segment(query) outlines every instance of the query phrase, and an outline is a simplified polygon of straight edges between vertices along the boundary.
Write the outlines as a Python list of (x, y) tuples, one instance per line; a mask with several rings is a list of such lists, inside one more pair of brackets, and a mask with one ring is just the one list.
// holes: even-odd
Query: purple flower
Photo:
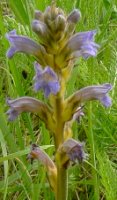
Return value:
[(76, 57), (81, 57), (81, 56), (86, 59), (90, 57), (91, 56), (96, 56), (97, 52), (97, 50), (99, 47), (99, 45), (94, 42), (94, 37), (96, 33), (95, 29), (94, 31), (90, 31), (77, 33), (70, 38), (67, 45), (68, 45), (68, 46), (73, 53), (73, 56)]
[(47, 105), (40, 101), (34, 98), (30, 97), (22, 97), (18, 98), (14, 100), (7, 99), (7, 103), (10, 107), (10, 108), (7, 112), (8, 117), (9, 121), (11, 121), (15, 120), (20, 113), (25, 112), (33, 112), (38, 113), (40, 118), (44, 120), (42, 121), (47, 121), (48, 117), (48, 115), (51, 115), (51, 111)]
[(42, 162), (42, 163), (46, 168), (48, 171), (51, 167), (52, 168), (56, 170), (56, 167), (54, 163), (50, 158), (45, 151), (44, 151), (39, 147), (35, 144), (32, 144), (31, 147), (31, 151), (29, 155), (28, 154), (28, 159), (37, 159)]
[(111, 84), (107, 83), (108, 84), (105, 84), (97, 86), (90, 86), (83, 88), (76, 92), (72, 95), (66, 100), (66, 108), (64, 112), (65, 113), (64, 116), (65, 119), (63, 120), (67, 121), (71, 120), (73, 115), (75, 114), (76, 110), (80, 105), (86, 101), (97, 100), (98, 100), (106, 107), (112, 106), (111, 105), (111, 99), (108, 94), (108, 93), (112, 88)]
[(31, 151), (29, 155), (28, 154), (28, 159), (32, 161), (31, 162), (35, 159), (36, 159), (40, 162), (41, 162), (43, 166), (47, 171), (47, 172), (49, 183), (54, 192), (56, 192), (57, 176), (57, 169), (55, 164), (45, 151), (36, 145), (34, 144), (32, 144)]
[[(83, 149), (84, 145), (84, 144), (71, 138), (68, 139), (61, 145), (59, 149), (59, 154), (60, 152), (62, 159), (63, 157), (63, 165), (67, 167), (70, 161), (74, 163), (78, 162), (76, 161), (81, 162), (86, 159), (87, 155), (87, 153), (86, 155)], [(66, 155), (67, 157), (65, 160)]]
[(8, 119), (9, 121), (13, 121), (17, 118), (20, 113), (21, 112), (19, 112), (11, 107), (6, 113), (8, 115)]
[(73, 100), (81, 103), (82, 102), (92, 100), (98, 100), (106, 107), (112, 106), (111, 105), (111, 99), (108, 95), (108, 93), (112, 88), (111, 84), (107, 83), (108, 84), (105, 84), (97, 86), (89, 86), (81, 89), (74, 94), (72, 98), (73, 98)]
[(110, 107), (112, 103), (111, 98), (107, 95), (104, 96), (100, 98), (99, 99), (102, 104), (106, 107)]
[(36, 62), (35, 64), (35, 68), (36, 74), (34, 78), (35, 82), (34, 87), (35, 90), (37, 91), (41, 89), (45, 90), (44, 91), (45, 96), (48, 97), (51, 93), (55, 95), (57, 94), (60, 88), (60, 84), (59, 83), (58, 78), (55, 72), (49, 67), (48, 66), (43, 70), (40, 65)]
[(83, 145), (79, 143), (77, 143), (77, 145), (70, 149), (68, 153), (67, 154), (70, 160), (70, 161), (74, 162), (79, 161), (77, 162), (82, 162), (84, 160), (85, 156), (83, 155), (85, 155), (83, 149)]
[(99, 100), (105, 107), (107, 107), (111, 106), (111, 99), (108, 94), (108, 93), (112, 88), (111, 84), (107, 84), (109, 83), (98, 86), (92, 86), (86, 87), (78, 91), (77, 95), (78, 94), (77, 98), (80, 94), (81, 98), (81, 101), (95, 100)]
[(8, 50), (7, 52), (7, 56), (8, 58), (12, 58), (13, 57), (15, 53), (20, 52), (26, 53), (27, 54), (31, 54), (37, 57), (38, 57), (40, 52), (44, 52), (45, 51), (44, 47), (43, 47), (35, 42), (29, 38), (24, 36), (20, 36), (16, 34), (16, 30), (14, 30), (6, 34), (6, 38), (8, 39), (11, 44), (11, 46)]

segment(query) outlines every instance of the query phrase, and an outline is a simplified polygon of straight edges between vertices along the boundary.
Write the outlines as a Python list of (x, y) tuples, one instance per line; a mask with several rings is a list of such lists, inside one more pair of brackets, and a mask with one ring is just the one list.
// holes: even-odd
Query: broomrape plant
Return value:
[(111, 106), (111, 100), (108, 94), (112, 87), (109, 83), (98, 85), (88, 86), (77, 91), (67, 98), (65, 97), (66, 89), (66, 84), (68, 81), (74, 66), (75, 61), (81, 57), (87, 59), (92, 56), (96, 56), (99, 45), (94, 42), (94, 38), (96, 33), (95, 29), (87, 32), (74, 33), (76, 24), (80, 19), (81, 15), (79, 10), (75, 9), (68, 16), (60, 9), (53, 4), (46, 8), (44, 12), (39, 11), (35, 11), (35, 18), (32, 23), (32, 28), (39, 39), (39, 43), (37, 43), (33, 40), (25, 36), (17, 35), (15, 30), (5, 34), (11, 45), (7, 52), (7, 57), (12, 58), (15, 53), (22, 52), (28, 54), (32, 54), (36, 60), (34, 64), (35, 75), (34, 78), (34, 89), (36, 92), (43, 90), (45, 98), (48, 98), (48, 104), (45, 103), (35, 98), (26, 96), (15, 99), (16, 100), (7, 99), (7, 103), (10, 108), (7, 112), (8, 118), (12, 122), (21, 112), (30, 112), (37, 113), (40, 118), (45, 124), (47, 128), (54, 137), (55, 147), (55, 163), (51, 159), (41, 148), (34, 144), (28, 157), (31, 159), (38, 159), (46, 167), (50, 185), (55, 194), (56, 200), (66, 200), (68, 193), (67, 186), (68, 188), (67, 172), (68, 168), (77, 161), (80, 163), (87, 158), (83, 148), (83, 143), (72, 139), (72, 125), (74, 121), (79, 119), (83, 115), (82, 104), (87, 101), (98, 100), (106, 107)]

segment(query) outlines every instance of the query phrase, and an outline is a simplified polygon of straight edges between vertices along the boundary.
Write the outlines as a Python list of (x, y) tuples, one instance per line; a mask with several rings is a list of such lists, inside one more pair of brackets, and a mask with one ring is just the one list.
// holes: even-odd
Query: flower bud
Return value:
[(34, 32), (38, 34), (39, 36), (43, 36), (47, 34), (47, 28), (46, 24), (38, 20), (33, 20), (32, 24), (32, 28)]
[(51, 46), (52, 41), (52, 37), (50, 32), (46, 24), (38, 20), (33, 20), (32, 24), (32, 28), (35, 33), (36, 33), (43, 43), (44, 44), (47, 46), (51, 45), (49, 46)]
[(75, 30), (75, 24), (73, 23), (68, 23), (65, 28), (65, 38), (68, 40), (73, 34)]
[(68, 22), (76, 23), (80, 20), (81, 16), (81, 14), (79, 10), (78, 9), (74, 9), (69, 15), (67, 19)]
[(34, 14), (34, 18), (38, 20), (42, 20), (43, 18), (43, 13), (41, 11), (37, 10), (36, 10)]
[(44, 20), (47, 21), (49, 19), (51, 19), (51, 7), (49, 6), (45, 9), (44, 16)]
[(55, 20), (51, 21), (52, 20), (48, 20), (47, 24), (51, 33), (52, 36), (54, 37), (55, 41), (58, 41), (62, 39), (64, 35), (64, 32), (63, 32), (65, 28), (65, 26), (66, 20), (64, 16), (60, 14), (60, 15), (57, 16)]
[(58, 15), (55, 21), (55, 26), (57, 31), (61, 31), (65, 29), (65, 25), (66, 21), (65, 17), (62, 15)]

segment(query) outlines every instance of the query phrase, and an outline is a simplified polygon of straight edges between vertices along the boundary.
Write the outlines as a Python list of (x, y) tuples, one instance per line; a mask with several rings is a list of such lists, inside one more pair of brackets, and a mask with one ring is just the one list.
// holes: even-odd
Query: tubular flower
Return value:
[(36, 62), (35, 64), (35, 68), (36, 74), (34, 78), (35, 83), (34, 85), (34, 89), (37, 91), (41, 89), (45, 90), (44, 91), (45, 96), (48, 97), (51, 93), (55, 95), (57, 94), (60, 88), (60, 84), (59, 83), (58, 78), (55, 72), (49, 67), (48, 66), (43, 70), (40, 65)]
[(108, 95), (107, 93), (112, 89), (112, 88), (111, 84), (107, 84), (109, 83), (98, 86), (92, 86), (86, 87), (78, 91), (75, 96), (78, 101), (79, 98), (81, 102), (91, 100), (98, 100), (106, 107), (112, 106), (111, 105), (111, 99)]
[(70, 138), (68, 139), (59, 147), (58, 152), (60, 156), (61, 161), (63, 166), (68, 167), (68, 165), (70, 162), (74, 163), (79, 162), (79, 163), (85, 160), (87, 156), (87, 153), (86, 155), (83, 149), (84, 145), (84, 143), (82, 143), (71, 138)]
[(109, 83), (97, 86), (91, 86), (83, 88), (76, 92), (70, 97), (66, 100), (66, 108), (64, 112), (64, 116), (65, 120), (66, 121), (70, 120), (78, 107), (82, 103), (86, 101), (97, 100), (98, 100), (106, 107), (112, 106), (111, 105), (111, 99), (108, 94), (108, 93), (112, 88), (111, 84), (107, 84)]
[(41, 162), (46, 169), (47, 171), (49, 182), (50, 185), (54, 192), (56, 192), (56, 188), (57, 174), (57, 169), (54, 163), (51, 159), (47, 154), (46, 152), (41, 149), (41, 148), (34, 144), (32, 144), (31, 151), (29, 155), (28, 156), (28, 160), (29, 158), (32, 162), (34, 158), (35, 159), (36, 159)]
[(10, 107), (10, 108), (7, 112), (6, 114), (8, 115), (8, 119), (11, 121), (15, 120), (18, 115), (23, 112), (34, 112), (39, 114), (40, 118), (42, 118), (44, 121), (47, 120), (47, 116), (51, 113), (51, 111), (47, 105), (40, 101), (34, 98), (30, 97), (20, 97), (22, 98), (18, 98), (14, 100), (7, 99), (7, 103)]
[[(20, 112), (11, 107), (6, 113), (8, 115), (8, 119), (9, 121), (13, 121), (17, 118), (20, 113)], [(7, 103), (8, 103), (8, 102), (7, 101)]]
[(77, 141), (72, 139), (68, 139), (64, 144), (63, 147), (64, 145), (64, 152), (65, 150), (67, 154), (70, 160), (70, 161), (74, 162), (76, 161), (81, 162), (86, 158), (86, 154), (84, 152), (83, 147), (83, 143), (81, 143)]
[(91, 56), (96, 56), (97, 52), (98, 47), (99, 49), (99, 45), (97, 45), (94, 41), (94, 37), (96, 33), (95, 29), (94, 31), (90, 31), (77, 33), (70, 38), (67, 45), (68, 45), (68, 46), (72, 52), (74, 57), (79, 57), (81, 56), (86, 59)]
[(37, 159), (42, 162), (42, 163), (47, 169), (52, 168), (56, 168), (56, 167), (54, 163), (50, 158), (45, 151), (44, 151), (39, 147), (35, 144), (32, 144), (31, 149), (31, 151), (29, 155), (28, 154), (28, 159)]
[(40, 53), (44, 53), (46, 52), (44, 48), (44, 47), (39, 44), (38, 44), (31, 39), (25, 36), (20, 36), (16, 34), (16, 30), (13, 30), (6, 34), (6, 38), (8, 39), (11, 44), (11, 47), (9, 48), (7, 52), (7, 56), (8, 58), (12, 58), (13, 57), (15, 53), (20, 52), (26, 53), (27, 54), (31, 54), (35, 56), (35, 57), (39, 57)]

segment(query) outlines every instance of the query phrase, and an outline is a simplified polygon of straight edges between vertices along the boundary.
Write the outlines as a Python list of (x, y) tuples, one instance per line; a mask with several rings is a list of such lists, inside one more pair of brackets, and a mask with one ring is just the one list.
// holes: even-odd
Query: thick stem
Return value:
[[(65, 84), (64, 80), (61, 76), (60, 78), (61, 82), (61, 88), (58, 94), (54, 98), (50, 99), (50, 104), (52, 105), (54, 112), (54, 116), (53, 116), (55, 120), (55, 130), (54, 137), (55, 145), (55, 149), (58, 154), (60, 154), (57, 152), (59, 147), (64, 141), (64, 124), (62, 116), (63, 114), (64, 106), (64, 102)], [(57, 190), (55, 196), (56, 196), (56, 200), (67, 200), (68, 188), (67, 171), (67, 170), (62, 164), (61, 155), (58, 160), (56, 157), (57, 176)]]
[(62, 99), (61, 98), (57, 98), (55, 103), (56, 109), (55, 108), (56, 112), (56, 129), (55, 140), (56, 150), (57, 150), (60, 144), (64, 142), (63, 140), (64, 140), (63, 136), (64, 124), (62, 120), (62, 116), (61, 115), (63, 107), (62, 109), (63, 106), (62, 101)]
[(50, 104), (52, 105), (54, 112), (55, 124), (56, 122), (55, 128), (55, 132), (54, 136), (55, 144), (56, 152), (60, 144), (62, 144), (64, 141), (64, 124), (62, 114), (63, 116), (64, 104), (64, 100), (65, 84), (64, 79), (61, 78), (61, 88), (59, 92), (54, 98), (50, 99)]
[[(67, 192), (68, 194), (67, 187), (68, 189), (67, 183), (68, 185), (67, 176), (67, 171), (63, 165), (62, 166), (61, 160), (60, 158), (60, 160), (56, 160), (57, 170), (57, 189), (56, 200), (67, 200)], [(64, 141), (64, 124), (62, 120), (61, 114), (62, 108), (62, 99), (60, 98), (59, 97), (56, 101), (56, 121), (57, 119), (56, 131), (55, 140), (56, 152), (59, 147), (59, 145), (61, 145)]]
[(68, 190), (68, 185), (67, 174), (67, 170), (62, 166), (63, 167), (58, 166), (57, 169), (57, 189), (56, 200), (67, 200)]
[[(68, 189), (66, 188), (68, 188), (67, 183), (68, 185), (67, 176), (67, 169), (62, 165), (61, 160), (61, 159), (57, 160), (56, 159), (57, 173), (57, 187), (56, 200), (67, 200)], [(57, 121), (56, 132), (55, 139), (56, 152), (59, 147), (59, 145), (61, 145), (64, 141), (64, 137), (63, 133), (64, 129), (64, 125), (62, 121), (61, 114), (61, 108), (62, 104), (61, 99), (59, 99), (56, 101), (56, 105)]]

